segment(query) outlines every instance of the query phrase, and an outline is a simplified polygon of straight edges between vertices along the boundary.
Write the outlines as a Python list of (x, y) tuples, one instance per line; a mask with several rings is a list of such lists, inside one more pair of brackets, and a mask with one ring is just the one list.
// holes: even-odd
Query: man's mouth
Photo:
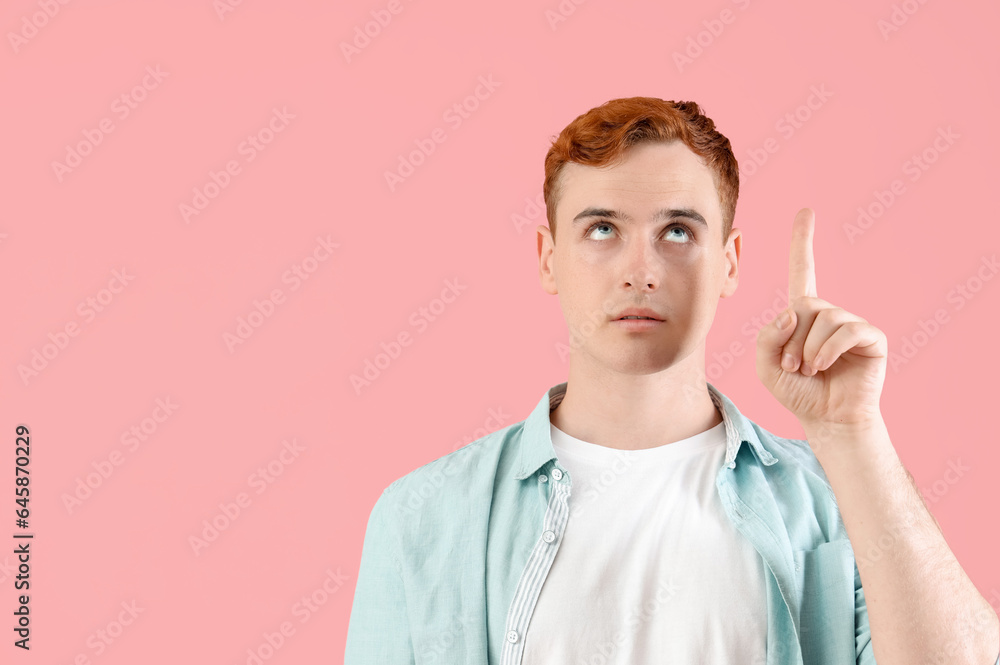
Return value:
[(630, 307), (620, 310), (618, 317), (613, 320), (650, 320), (662, 322), (659, 312), (651, 308), (645, 307)]
[(629, 308), (624, 312), (632, 312), (623, 314), (611, 322), (620, 324), (618, 328), (634, 333), (656, 330), (658, 324), (664, 323), (663, 319), (658, 318), (658, 312), (648, 308)]

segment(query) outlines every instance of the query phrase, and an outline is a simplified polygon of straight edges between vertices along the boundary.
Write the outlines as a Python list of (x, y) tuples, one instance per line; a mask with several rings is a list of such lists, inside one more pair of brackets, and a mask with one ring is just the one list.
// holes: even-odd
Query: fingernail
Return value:
[(779, 329), (783, 329), (787, 327), (790, 322), (790, 318), (789, 312), (785, 311), (778, 317), (777, 324)]

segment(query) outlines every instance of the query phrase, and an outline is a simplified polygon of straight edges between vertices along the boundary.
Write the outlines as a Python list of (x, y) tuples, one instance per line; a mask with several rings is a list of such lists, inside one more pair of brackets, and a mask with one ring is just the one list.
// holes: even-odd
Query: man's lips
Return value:
[[(663, 318), (654, 310), (646, 308), (628, 308), (618, 313), (613, 320), (651, 320), (662, 322)], [(626, 319), (626, 317), (642, 317), (637, 319)]]
[[(619, 312), (611, 322), (626, 331), (635, 332), (649, 331), (657, 328), (664, 321), (662, 316), (654, 310), (647, 308), (628, 308)], [(625, 318), (627, 317), (640, 317), (638, 318)]]
[(624, 331), (634, 332), (651, 331), (657, 329), (665, 321), (645, 318), (638, 318), (636, 319), (617, 319), (610, 322)]

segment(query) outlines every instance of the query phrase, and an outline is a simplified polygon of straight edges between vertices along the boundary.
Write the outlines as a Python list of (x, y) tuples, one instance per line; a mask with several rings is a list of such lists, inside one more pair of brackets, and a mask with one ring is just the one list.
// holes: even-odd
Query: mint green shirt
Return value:
[[(551, 441), (549, 414), (565, 396), (566, 382), (547, 390), (527, 419), (491, 433), (392, 482), (374, 504), (366, 530), (347, 638), (345, 665), (470, 664), (514, 665), (520, 663), (531, 614), (569, 520), (568, 499), (572, 485), (568, 471), (560, 465)], [(825, 473), (806, 441), (774, 436), (743, 416), (729, 399), (708, 383), (708, 392), (723, 418), (728, 450), (715, 479), (718, 493), (730, 522), (755, 548), (764, 560), (767, 619), (767, 665), (874, 665), (874, 660), (864, 593), (852, 548)], [(567, 608), (566, 621), (573, 621), (572, 608)]]

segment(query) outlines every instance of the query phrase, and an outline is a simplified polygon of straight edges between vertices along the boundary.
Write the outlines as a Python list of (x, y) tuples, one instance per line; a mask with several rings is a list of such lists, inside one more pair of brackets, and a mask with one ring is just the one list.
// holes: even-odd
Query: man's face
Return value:
[[(570, 343), (573, 355), (608, 371), (630, 374), (647, 374), (660, 371), (684, 361), (704, 363), (703, 344), (715, 315), (719, 298), (731, 295), (737, 287), (740, 231), (734, 228), (723, 246), (721, 208), (712, 173), (681, 140), (633, 145), (623, 162), (613, 167), (596, 168), (568, 162), (561, 173), (562, 189), (556, 212), (557, 243), (553, 243), (548, 227), (538, 226), (538, 246), (542, 287), (550, 294), (558, 294), (570, 332)], [(658, 321), (626, 322), (617, 320), (628, 307), (651, 309)], [(690, 354), (701, 347), (700, 359)]]

